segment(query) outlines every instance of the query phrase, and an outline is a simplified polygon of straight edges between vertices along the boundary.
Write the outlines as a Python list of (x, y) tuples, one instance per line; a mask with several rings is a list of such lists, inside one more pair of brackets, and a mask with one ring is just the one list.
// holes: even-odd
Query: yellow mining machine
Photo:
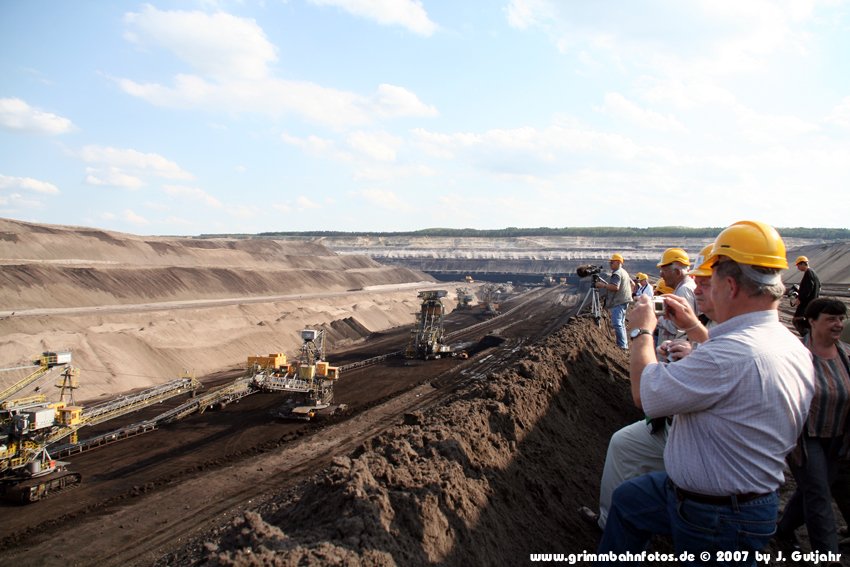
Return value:
[(65, 401), (48, 402), (42, 392), (15, 399), (11, 396), (36, 382), (54, 368), (63, 367), (70, 371), (71, 352), (45, 352), (31, 365), (37, 369), (0, 393), (0, 494), (5, 499), (23, 503), (36, 501), (53, 493), (79, 484), (81, 475), (66, 470), (67, 462), (54, 460), (46, 450), (51, 434), (66, 421), (79, 420), (79, 408), (70, 408)]
[(5, 499), (21, 503), (33, 502), (65, 489), (78, 485), (81, 481), (81, 474), (66, 470), (69, 463), (52, 458), (49, 452), (62, 453), (63, 449), (55, 444), (67, 438), (70, 444), (66, 448), (77, 447), (77, 432), (81, 427), (95, 425), (186, 392), (194, 392), (201, 384), (193, 378), (186, 377), (134, 394), (125, 396), (96, 405), (84, 407), (75, 404), (73, 394), (78, 385), (79, 370), (71, 366), (71, 352), (45, 352), (39, 361), (39, 370), (5, 391), (14, 393), (33, 383), (35, 374), (42, 375), (52, 368), (59, 366), (65, 367), (56, 386), (61, 389), (59, 401), (48, 401), (43, 393), (0, 401), (0, 495)]
[(79, 409), (66, 406), (65, 402), (32, 401), (32, 397), (3, 402), (0, 411), (0, 491), (4, 499), (22, 503), (34, 502), (56, 492), (75, 486), (81, 482), (81, 474), (65, 470), (68, 463), (51, 458), (46, 448), (51, 434), (66, 421), (72, 421), (80, 417)]
[(492, 317), (500, 314), (501, 304), (501, 300), (503, 289), (495, 284), (487, 284), (478, 289), (479, 301), (484, 305), (484, 311), (485, 315)]
[(3, 369), (4, 370), (14, 370), (20, 368), (36, 368), (36, 370), (28, 375), (26, 377), (0, 392), (0, 402), (7, 400), (13, 395), (35, 382), (48, 372), (56, 367), (70, 365), (71, 361), (71, 353), (68, 351), (56, 352), (45, 352), (29, 366), (23, 366), (15, 368)]
[(340, 376), (339, 368), (328, 363), (325, 359), (325, 330), (306, 329), (301, 331), (302, 344), (297, 360), (287, 364), (286, 356), (281, 353), (271, 354), (267, 357), (249, 357), (248, 362), (252, 364), (255, 372), (253, 386), (263, 391), (279, 391), (294, 393), (290, 400), (275, 412), (277, 416), (286, 419), (297, 419), (310, 420), (320, 413), (331, 414), (340, 409), (344, 409), (344, 405), (333, 404), (333, 386)]
[(468, 287), (460, 287), (456, 289), (457, 309), (463, 310), (470, 309), (471, 305), (475, 298), (473, 294)]
[(406, 358), (434, 359), (452, 355), (451, 346), (443, 344), (444, 336), (443, 322), (445, 310), (441, 299), (447, 295), (447, 290), (429, 290), (418, 293), (418, 297), (422, 299), (420, 312), (416, 314), (416, 319), (405, 354)]

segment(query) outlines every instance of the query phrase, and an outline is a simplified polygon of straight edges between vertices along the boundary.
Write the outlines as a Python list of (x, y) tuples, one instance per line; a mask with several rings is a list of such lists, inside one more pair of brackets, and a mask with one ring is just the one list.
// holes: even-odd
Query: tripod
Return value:
[(597, 324), (600, 325), (602, 316), (601, 307), (601, 303), (598, 290), (596, 287), (596, 283), (598, 280), (598, 276), (594, 275), (590, 288), (581, 303), (576, 313), (577, 316), (581, 316), (586, 307), (589, 307), (589, 314), (592, 315)]

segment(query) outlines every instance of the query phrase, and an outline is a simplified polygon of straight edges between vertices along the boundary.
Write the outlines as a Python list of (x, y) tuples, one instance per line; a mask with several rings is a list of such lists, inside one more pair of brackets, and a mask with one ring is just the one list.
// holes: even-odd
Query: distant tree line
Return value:
[[(611, 237), (681, 237), (714, 238), (724, 227), (705, 227), (699, 228), (675, 226), (641, 228), (631, 227), (575, 227), (553, 228), (546, 227), (530, 228), (511, 227), (493, 230), (436, 228), (431, 228), (414, 231), (386, 232), (302, 231), (263, 232), (255, 234), (200, 234), (199, 238), (230, 238), (343, 237), (361, 237), (365, 236), (388, 237), (467, 237), (496, 238), (554, 236)], [(836, 228), (812, 228), (798, 227), (776, 228), (783, 237), (835, 240), (850, 240), (850, 229)]]

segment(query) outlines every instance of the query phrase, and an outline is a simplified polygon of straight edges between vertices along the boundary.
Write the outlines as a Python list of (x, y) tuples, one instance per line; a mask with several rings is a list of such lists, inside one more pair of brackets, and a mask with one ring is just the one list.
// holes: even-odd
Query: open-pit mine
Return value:
[[(697, 251), (704, 243), (544, 238), (512, 240), (316, 238), (310, 239), (145, 237), (77, 227), (37, 225), (0, 218), (0, 418), (5, 436), (0, 443), (3, 500), (0, 504), (0, 560), (5, 565), (525, 565), (537, 554), (594, 551), (599, 534), (575, 513), (580, 505), (595, 507), (608, 438), (616, 429), (641, 418), (628, 393), (628, 355), (614, 347), (604, 312), (600, 321), (582, 308), (588, 283), (575, 275), (576, 265), (601, 263), (610, 251), (626, 251), (627, 259), (651, 274), (662, 249), (675, 244)], [(845, 294), (850, 280), (848, 244), (800, 240), (789, 245), (789, 255), (804, 251), (834, 294)], [(782, 320), (789, 324), (791, 309), (783, 299)]]

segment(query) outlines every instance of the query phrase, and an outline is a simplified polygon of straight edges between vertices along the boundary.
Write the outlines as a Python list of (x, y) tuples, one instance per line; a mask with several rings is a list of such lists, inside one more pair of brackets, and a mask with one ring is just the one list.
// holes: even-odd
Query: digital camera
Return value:
[(663, 297), (653, 297), (653, 303), (654, 311), (657, 315), (662, 315), (665, 311), (665, 305)]

